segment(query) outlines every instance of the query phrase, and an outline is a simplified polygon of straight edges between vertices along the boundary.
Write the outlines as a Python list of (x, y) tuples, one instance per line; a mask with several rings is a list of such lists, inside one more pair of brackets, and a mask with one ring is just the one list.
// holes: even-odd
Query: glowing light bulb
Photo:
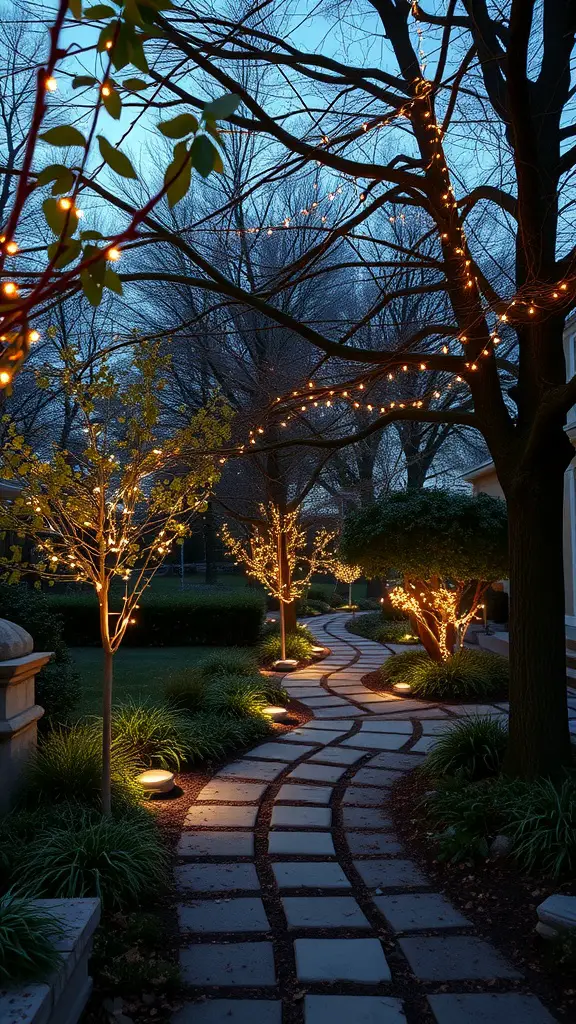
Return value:
[(13, 282), (5, 282), (2, 286), (2, 290), (5, 296), (10, 297), (14, 297), (18, 295), (18, 286)]
[(1, 371), (0, 374), (0, 383), (4, 385), (8, 384), (9, 383), (11, 378), (9, 373), (5, 371)]
[(58, 205), (61, 209), (66, 211), (72, 209), (72, 200), (66, 197), (65, 197), (58, 200)]
[(106, 252), (106, 258), (110, 261), (118, 261), (121, 257), (121, 252), (118, 248), (113, 246), (109, 248)]
[(5, 248), (7, 254), (12, 255), (17, 254), (19, 247), (15, 241), (10, 241), (6, 243)]
[(40, 332), (34, 329), (34, 330), (29, 331), (28, 336), (28, 340), (31, 344), (37, 342), (40, 338)]
[(50, 75), (45, 81), (45, 86), (46, 90), (53, 93), (57, 91), (58, 85), (56, 78)]

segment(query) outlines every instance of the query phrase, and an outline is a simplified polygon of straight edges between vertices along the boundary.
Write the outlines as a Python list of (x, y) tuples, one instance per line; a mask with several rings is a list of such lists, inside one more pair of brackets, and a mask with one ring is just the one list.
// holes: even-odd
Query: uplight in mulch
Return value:
[(283, 721), (288, 720), (289, 714), (286, 708), (279, 706), (274, 706), (270, 705), (263, 708), (263, 713), (269, 717), (274, 721)]
[(411, 684), (406, 682), (398, 682), (393, 685), (394, 692), (395, 691), (402, 694), (406, 694), (411, 692)]
[(173, 773), (168, 771), (156, 769), (153, 769), (142, 772), (137, 778), (138, 783), (146, 793), (155, 794), (161, 794), (170, 792), (174, 788), (175, 782)]

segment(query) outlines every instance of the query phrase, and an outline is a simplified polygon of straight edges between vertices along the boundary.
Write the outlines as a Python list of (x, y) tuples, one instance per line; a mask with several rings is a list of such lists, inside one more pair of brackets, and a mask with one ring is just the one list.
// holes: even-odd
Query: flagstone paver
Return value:
[(379, 939), (345, 939), (303, 938), (295, 940), (294, 945), (297, 975), (300, 982), (338, 982), (347, 981), (362, 984), (373, 984), (389, 981), (391, 977), (390, 971)]
[(289, 928), (296, 929), (312, 928), (317, 929), (359, 928), (371, 930), (371, 926), (355, 899), (348, 896), (327, 896), (323, 897), (286, 897), (281, 901)]
[[(554, 1019), (536, 997), (512, 991), (520, 975), (494, 947), (470, 933), (471, 924), (434, 886), (418, 865), (406, 858), (387, 811), (390, 788), (402, 774), (418, 767), (446, 729), (472, 711), (505, 717), (504, 705), (438, 706), (366, 689), (360, 680), (392, 654), (390, 649), (347, 633), (345, 614), (333, 613), (315, 618), (308, 624), (321, 646), (332, 649), (329, 657), (285, 678), (287, 692), (310, 710), (311, 720), (270, 742), (262, 743), (216, 773), (190, 807), (176, 853), (180, 861), (174, 870), (182, 935), (181, 963), (183, 984), (193, 986), (193, 996), (172, 1018), (172, 1024), (282, 1024), (284, 999), (290, 1021), (307, 1024), (415, 1024), (414, 1008), (406, 1010), (400, 994), (406, 990), (406, 964), (413, 974), (412, 984), (437, 1024), (554, 1024)], [(352, 995), (314, 989), (324, 984), (352, 985)], [(430, 995), (430, 985), (450, 988)], [(282, 964), (280, 987), (275, 963)], [(570, 696), (576, 712), (576, 690)], [(496, 978), (500, 991), (490, 991)], [(296, 988), (301, 1002), (292, 1002)]]
[(383, 996), (338, 996), (308, 995), (305, 999), (305, 1024), (374, 1024), (406, 1024), (406, 1017), (402, 1009), (402, 1004), (399, 999)]

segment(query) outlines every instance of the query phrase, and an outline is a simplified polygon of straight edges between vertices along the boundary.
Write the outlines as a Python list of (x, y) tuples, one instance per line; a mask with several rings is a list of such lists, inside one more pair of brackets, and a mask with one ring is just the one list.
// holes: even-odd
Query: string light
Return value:
[(45, 86), (46, 90), (52, 93), (56, 92), (58, 88), (58, 82), (54, 76), (48, 76), (45, 81)]

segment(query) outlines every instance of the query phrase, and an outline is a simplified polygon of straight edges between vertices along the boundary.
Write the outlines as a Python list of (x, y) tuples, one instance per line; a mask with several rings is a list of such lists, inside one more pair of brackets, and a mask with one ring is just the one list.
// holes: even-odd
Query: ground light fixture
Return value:
[(295, 670), (298, 666), (298, 661), (294, 659), (281, 659), (274, 662), (272, 666), (274, 671), (283, 672), (290, 672)]
[(146, 794), (164, 794), (170, 792), (175, 786), (174, 773), (165, 770), (155, 769), (143, 771), (136, 779)]
[(398, 682), (393, 685), (393, 690), (399, 693), (406, 694), (411, 692), (411, 684), (407, 682)]
[(274, 721), (284, 721), (288, 719), (289, 713), (285, 707), (270, 705), (263, 708), (263, 713)]
[(325, 648), (321, 646), (317, 646), (315, 645), (311, 647), (311, 653), (315, 656), (319, 656), (325, 653)]

